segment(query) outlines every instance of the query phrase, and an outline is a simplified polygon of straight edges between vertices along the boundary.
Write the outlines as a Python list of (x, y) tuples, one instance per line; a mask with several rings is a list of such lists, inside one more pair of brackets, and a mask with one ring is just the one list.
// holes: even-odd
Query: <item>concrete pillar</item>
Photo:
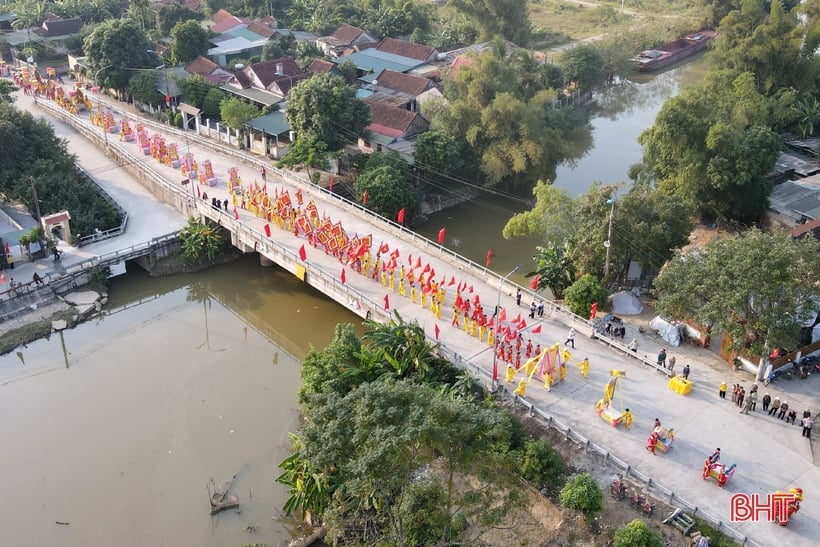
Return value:
[(260, 261), (260, 265), (263, 267), (271, 267), (275, 265), (275, 262), (274, 262), (265, 256), (261, 254), (259, 256)]

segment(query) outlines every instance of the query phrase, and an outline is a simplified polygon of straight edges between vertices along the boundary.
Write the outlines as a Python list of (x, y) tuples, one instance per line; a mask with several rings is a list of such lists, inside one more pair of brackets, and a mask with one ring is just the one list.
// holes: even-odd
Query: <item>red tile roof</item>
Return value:
[(185, 71), (191, 74), (198, 74), (204, 77), (210, 74), (219, 67), (215, 62), (205, 57), (200, 55), (185, 67)]
[(226, 31), (238, 26), (246, 23), (247, 21), (234, 16), (229, 17), (211, 26), (210, 30), (215, 33), (220, 34)]
[(333, 72), (336, 67), (334, 63), (320, 59), (315, 59), (308, 68), (308, 72), (315, 74)]
[(364, 33), (364, 30), (358, 28), (348, 24), (342, 24), (330, 35), (345, 44), (350, 44), (357, 39), (360, 35)]
[(423, 61), (430, 59), (436, 50), (432, 47), (387, 37), (377, 46), (377, 50)]
[(377, 77), (378, 86), (416, 96), (422, 93), (429, 87), (431, 83), (429, 79), (419, 76), (397, 72), (385, 68)]
[[(384, 127), (399, 131), (402, 134), (407, 131), (417, 114), (408, 111), (382, 102), (377, 100), (366, 101), (370, 109), (371, 119), (371, 125)], [(392, 136), (399, 136), (380, 131), (376, 131), (385, 134)]]
[(211, 19), (214, 23), (218, 23), (233, 16), (231, 13), (224, 9), (220, 9), (212, 15)]
[(256, 22), (252, 22), (247, 26), (247, 30), (259, 35), (267, 39), (268, 39), (276, 33), (276, 30), (272, 29), (265, 25)]
[(278, 79), (277, 71), (277, 65), (282, 65), (282, 71), (284, 79), (295, 78), (300, 75), (304, 74), (296, 63), (294, 57), (285, 57), (265, 62), (255, 63), (243, 71), (253, 72), (266, 89), (272, 82)]

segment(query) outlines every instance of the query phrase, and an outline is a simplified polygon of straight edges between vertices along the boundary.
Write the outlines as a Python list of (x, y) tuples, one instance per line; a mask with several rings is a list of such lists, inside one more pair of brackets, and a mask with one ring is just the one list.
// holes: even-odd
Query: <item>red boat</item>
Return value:
[(716, 32), (711, 30), (702, 30), (698, 32), (688, 34), (653, 50), (645, 50), (632, 59), (636, 64), (639, 71), (646, 72), (660, 69), (688, 57), (705, 49), (716, 36)]

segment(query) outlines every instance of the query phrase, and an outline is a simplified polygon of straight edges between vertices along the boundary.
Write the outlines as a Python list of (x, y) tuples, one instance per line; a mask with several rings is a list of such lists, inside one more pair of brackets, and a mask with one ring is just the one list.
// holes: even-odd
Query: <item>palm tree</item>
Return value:
[(377, 360), (381, 360), (387, 364), (391, 373), (397, 378), (401, 379), (413, 375), (417, 375), (422, 379), (428, 379), (434, 366), (440, 360), (435, 353), (437, 345), (430, 343), (427, 339), (423, 329), (415, 322), (407, 324), (396, 310), (394, 316), (386, 323), (379, 323), (373, 320), (367, 320), (365, 324), (368, 330), (361, 339), (370, 344), (370, 348)]
[(539, 279), (537, 289), (549, 288), (556, 299), (562, 299), (564, 292), (575, 280), (576, 270), (568, 254), (568, 248), (566, 244), (562, 246), (549, 242), (546, 247), (536, 246), (537, 254), (532, 258), (536, 263), (536, 267), (532, 272), (528, 273), (527, 277), (538, 275)]
[(794, 108), (798, 116), (797, 121), (798, 129), (801, 138), (806, 138), (814, 135), (817, 127), (820, 123), (820, 103), (816, 97), (812, 97), (799, 100)]

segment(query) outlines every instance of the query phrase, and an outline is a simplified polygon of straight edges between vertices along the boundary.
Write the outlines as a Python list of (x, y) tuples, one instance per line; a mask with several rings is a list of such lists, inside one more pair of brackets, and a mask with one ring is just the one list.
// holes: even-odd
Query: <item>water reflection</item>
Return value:
[[(359, 323), (359, 319), (280, 270), (260, 268), (252, 256), (200, 274), (151, 279), (137, 270), (112, 281), (107, 313), (57, 337), (40, 340), (0, 359), (0, 415), (14, 418), (0, 421), (0, 438), (15, 449), (4, 452), (4, 498), (11, 501), (0, 512), (3, 545), (60, 545), (66, 547), (94, 545), (200, 545), (234, 547), (256, 542), (272, 545), (287, 543), (295, 523), (279, 518), (285, 489), (274, 483), (278, 462), (288, 454), (288, 433), (297, 427), (296, 393), (299, 382), (299, 362), (311, 345), (322, 346), (331, 339), (336, 322)], [(220, 482), (236, 474), (237, 482), (231, 493), (239, 497), (241, 514), (229, 511), (210, 518), (204, 485), (210, 478)]]

